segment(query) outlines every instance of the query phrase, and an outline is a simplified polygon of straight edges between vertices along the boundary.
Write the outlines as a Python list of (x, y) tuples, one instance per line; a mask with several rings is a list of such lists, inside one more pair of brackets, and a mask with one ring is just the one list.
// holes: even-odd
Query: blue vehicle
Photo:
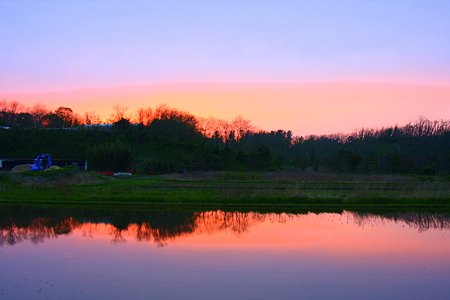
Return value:
[[(42, 155), (38, 155), (34, 161), (36, 163), (30, 166), (30, 170), (43, 170), (47, 168), (52, 166), (51, 156), (48, 154), (40, 154)], [(42, 164), (42, 159), (47, 159), (47, 163), (45, 167), (43, 163)]]

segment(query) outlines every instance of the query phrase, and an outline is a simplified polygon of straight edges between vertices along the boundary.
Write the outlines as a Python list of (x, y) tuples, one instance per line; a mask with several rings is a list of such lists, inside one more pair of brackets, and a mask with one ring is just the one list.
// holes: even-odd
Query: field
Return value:
[(98, 206), (117, 205), (142, 205), (174, 207), (186, 206), (209, 207), (214, 208), (229, 207), (313, 208), (339, 208), (343, 209), (384, 208), (408, 209), (445, 212), (450, 211), (450, 183), (439, 178), (419, 178), (407, 176), (343, 174), (299, 171), (264, 173), (218, 172), (203, 172), (154, 176), (142, 175), (119, 177), (109, 177), (99, 176), (94, 173), (81, 172), (70, 169), (22, 173), (18, 174), (0, 173), (0, 203), (58, 204), (94, 205)]

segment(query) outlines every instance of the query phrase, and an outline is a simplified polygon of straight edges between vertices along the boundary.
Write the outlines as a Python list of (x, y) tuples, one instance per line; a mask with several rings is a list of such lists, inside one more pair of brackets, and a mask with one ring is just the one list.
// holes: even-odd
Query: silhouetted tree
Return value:
[(16, 125), (17, 127), (29, 129), (33, 127), (34, 126), (33, 117), (30, 113), (19, 113), (16, 120)]
[(115, 123), (123, 119), (125, 119), (129, 120), (130, 119), (125, 116), (126, 111), (130, 108), (129, 107), (122, 105), (115, 104), (113, 107), (114, 112), (110, 115), (110, 121), (111, 123)]
[(67, 107), (59, 107), (55, 110), (55, 114), (62, 120), (62, 127), (64, 128), (68, 128), (73, 126), (74, 120), (74, 115), (72, 109)]
[(145, 126), (149, 126), (153, 120), (153, 112), (152, 108), (148, 107), (146, 108), (140, 108), (137, 110), (136, 117), (136, 122)]
[(53, 113), (45, 115), (42, 119), (42, 126), (45, 128), (63, 128), (64, 124), (64, 120), (58, 115), (54, 113)]

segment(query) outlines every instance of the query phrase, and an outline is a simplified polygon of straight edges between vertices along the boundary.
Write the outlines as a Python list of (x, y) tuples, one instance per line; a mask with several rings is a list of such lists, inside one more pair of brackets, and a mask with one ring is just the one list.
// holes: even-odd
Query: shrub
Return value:
[(132, 164), (132, 150), (124, 145), (118, 138), (114, 143), (107, 143), (94, 146), (88, 154), (90, 167), (94, 170), (109, 171), (116, 171), (118, 172), (125, 171), (131, 168)]

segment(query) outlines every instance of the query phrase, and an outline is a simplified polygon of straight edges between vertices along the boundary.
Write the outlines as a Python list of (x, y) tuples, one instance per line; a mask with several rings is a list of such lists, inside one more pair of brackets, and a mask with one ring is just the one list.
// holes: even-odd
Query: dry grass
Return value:
[(160, 176), (160, 178), (167, 180), (174, 180), (193, 181), (210, 181), (215, 180), (215, 176), (216, 172), (208, 171), (201, 171), (199, 172), (175, 173), (165, 174)]
[(299, 171), (289, 171), (258, 173), (226, 172), (190, 172), (182, 174), (177, 173), (162, 175), (161, 179), (172, 180), (189, 181), (193, 184), (203, 182), (216, 187), (220, 197), (231, 198), (249, 198), (262, 196), (267, 197), (292, 197), (321, 198), (340, 198), (344, 199), (353, 198), (385, 197), (404, 198), (429, 198), (450, 199), (450, 184), (441, 182), (423, 182), (414, 177), (394, 175), (359, 174), (345, 174), (308, 171)]
[(419, 180), (411, 177), (395, 175), (364, 174), (335, 173), (329, 172), (300, 171), (302, 170), (289, 171), (285, 171), (264, 173), (264, 180), (287, 182), (293, 181), (296, 182), (302, 181), (309, 182), (380, 182), (384, 183), (388, 182), (392, 183), (409, 182), (415, 182)]
[[(362, 174), (333, 173), (329, 172), (320, 172), (296, 170), (289, 170), (284, 171), (259, 173), (262, 181), (285, 182), (359, 182), (382, 183), (401, 183), (418, 182), (420, 181), (416, 178), (406, 176), (394, 175)], [(211, 181), (218, 180), (217, 174), (224, 173), (231, 173), (230, 177), (234, 174), (246, 174), (246, 173), (234, 172), (198, 172), (176, 173), (161, 175), (161, 179), (172, 180), (199, 181)], [(240, 180), (243, 176), (236, 176), (236, 180)], [(254, 173), (247, 173), (248, 174), (256, 174)]]
[(32, 176), (23, 175), (22, 173), (5, 173), (8, 177), (21, 183), (27, 186), (34, 185), (48, 186), (69, 185), (91, 183), (100, 183), (105, 181), (105, 180), (86, 172), (76, 172), (72, 174), (68, 173), (64, 173), (54, 174), (51, 176), (42, 176), (44, 171), (36, 171), (36, 173)]

